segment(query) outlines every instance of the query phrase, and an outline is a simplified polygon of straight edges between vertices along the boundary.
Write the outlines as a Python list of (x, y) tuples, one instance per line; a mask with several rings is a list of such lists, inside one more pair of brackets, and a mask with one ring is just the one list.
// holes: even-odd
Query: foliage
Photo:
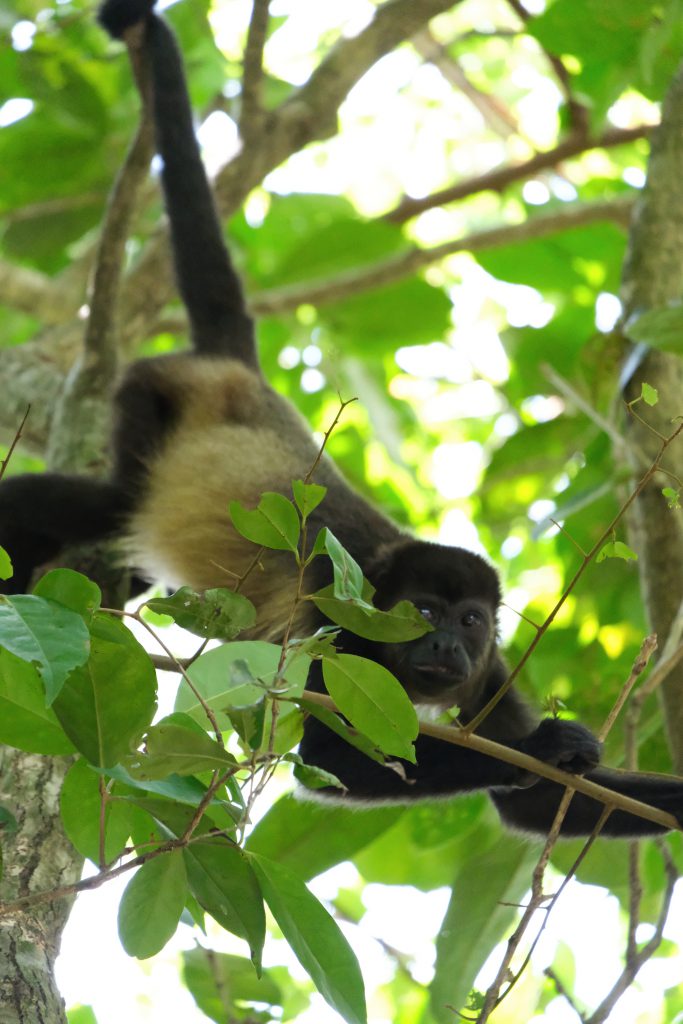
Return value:
[[(340, 139), (316, 144), (271, 176), (229, 224), (230, 240), (256, 305), (261, 301), (260, 353), (268, 380), (296, 403), (318, 432), (327, 429), (341, 396), (359, 395), (329, 439), (329, 450), (349, 480), (408, 527), (455, 543), (472, 538), (462, 523), (476, 523), (479, 542), (501, 570), (510, 606), (502, 624), (511, 663), (516, 663), (553, 603), (629, 492), (621, 453), (601, 425), (613, 416), (622, 347), (600, 310), (614, 308), (625, 244), (622, 202), (634, 197), (648, 151), (642, 136), (615, 147), (578, 146), (573, 154), (489, 190), (476, 182), (491, 167), (511, 168), (569, 138), (651, 121), (681, 53), (680, 3), (557, 0), (524, 22), (499, 0), (467, 0), (431, 26), (459, 89), (407, 47), (385, 106), (397, 117), (343, 109)], [(310, 1005), (312, 986), (280, 968), (257, 969), (265, 933), (264, 902), (317, 987), (345, 1020), (363, 1020), (361, 982), (346, 939), (334, 921), (362, 921), (361, 897), (325, 909), (302, 884), (343, 861), (352, 861), (362, 882), (451, 888), (429, 996), (401, 955), (379, 1012), (401, 1024), (452, 1019), (446, 1005), (461, 1009), (484, 961), (508, 928), (529, 881), (530, 846), (501, 837), (482, 799), (355, 812), (281, 796), (250, 831), (251, 795), (277, 771), (320, 785), (287, 755), (299, 738), (303, 713), (332, 714), (300, 700), (310, 657), (322, 657), (331, 690), (373, 757), (409, 752), (416, 725), (396, 686), (373, 667), (336, 659), (329, 635), (287, 650), (235, 638), (252, 622), (249, 602), (228, 591), (153, 598), (147, 607), (223, 647), (203, 651), (184, 672), (172, 714), (155, 722), (156, 677), (152, 660), (122, 621), (101, 610), (99, 592), (86, 578), (63, 570), (47, 575), (30, 595), (0, 601), (0, 741), (24, 751), (76, 757), (61, 791), (62, 823), (73, 845), (102, 870), (123, 854), (143, 860), (122, 898), (119, 927), (124, 948), (141, 959), (160, 951), (181, 921), (205, 928), (207, 914), (234, 936), (239, 955), (199, 947), (183, 955), (183, 977), (202, 1012), (214, 1020), (293, 1020)], [(0, 4), (0, 31), (16, 33), (0, 55), (3, 101), (21, 98), (33, 105), (26, 117), (0, 106), (0, 301), (4, 303), (2, 345), (12, 349), (77, 317), (114, 168), (121, 164), (138, 109), (128, 69), (93, 23), (91, 5), (72, 0), (49, 10), (31, 0)], [(645, 630), (637, 570), (619, 527), (525, 668), (522, 684), (542, 704), (551, 701), (594, 727), (603, 721), (629, 672)], [(223, 27), (220, 51), (212, 38), (206, 0), (186, 0), (167, 11), (182, 40), (195, 107), (236, 113), (235, 92), (223, 95), (224, 82), (239, 78), (240, 26)], [(373, 610), (371, 590), (328, 534), (310, 552), (335, 562), (335, 587), (314, 597), (334, 623), (378, 638), (427, 627), (411, 609)], [(311, 483), (295, 488), (295, 502), (265, 494), (259, 510), (232, 508), (233, 520), (255, 543), (275, 546), (302, 562), (301, 529), (317, 498)], [(578, 869), (578, 880), (608, 888), (627, 905), (628, 853), (619, 843), (597, 843)], [(317, 292), (445, 241), (452, 251), (422, 275), (391, 276), (374, 288)], [(681, 354), (681, 307), (642, 311), (625, 326), (630, 339)], [(302, 68), (277, 57), (287, 27), (275, 19), (264, 91), (271, 108), (292, 94)], [(426, 194), (471, 179), (463, 198), (407, 221), (392, 215), (406, 190)], [(57, 313), (16, 298), (5, 278), (5, 265), (64, 291)], [(180, 345), (184, 326), (173, 306), (144, 327), (141, 352), (159, 354)], [(639, 760), (646, 769), (669, 769), (658, 706), (646, 704)], [(133, 231), (130, 255), (144, 254), (160, 219), (159, 200), (150, 188)], [(660, 860), (643, 848), (644, 918), (654, 921), (663, 880)], [(344, 28), (331, 13), (324, 29), (307, 31), (309, 70)], [(529, 1019), (558, 993), (545, 981), (516, 1019)], [(606, 743), (609, 763), (624, 763), (621, 719)], [(597, 199), (613, 205), (614, 215), (581, 220), (581, 212)], [(554, 867), (567, 870), (578, 852), (568, 843), (553, 852)], [(8, 473), (37, 467), (21, 447), (11, 455)], [(494, 226), (512, 230), (495, 244), (477, 243), (476, 234)], [(557, 973), (568, 986), (575, 964), (560, 949)], [(357, 86), (370, 112), (379, 76)], [(671, 989), (662, 1020), (681, 1011), (681, 992)], [(680, 488), (672, 481), (665, 494), (675, 515)], [(70, 1012), (72, 1024), (92, 1024), (83, 1006)], [(18, 19), (31, 30), (30, 45), (19, 45)], [(298, 301), (267, 303), (289, 287)], [(10, 834), (11, 811), (0, 807), (3, 834)], [(351, 155), (350, 168), (337, 172), (342, 147)], [(566, 217), (541, 231), (543, 215)], [(0, 550), (0, 579), (12, 571)], [(473, 479), (462, 469), (475, 451)], [(382, 691), (380, 722), (372, 697)], [(416, 178), (414, 153), (424, 157)]]

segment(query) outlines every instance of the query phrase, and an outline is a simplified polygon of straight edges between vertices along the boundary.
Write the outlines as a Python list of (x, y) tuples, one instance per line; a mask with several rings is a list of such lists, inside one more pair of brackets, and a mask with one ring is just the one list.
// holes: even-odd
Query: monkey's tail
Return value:
[(201, 354), (231, 356), (258, 368), (253, 322), (247, 313), (242, 287), (229, 256), (196, 139), (182, 59), (174, 34), (164, 20), (152, 13), (153, 0), (106, 0), (99, 12), (99, 21), (113, 37), (121, 37), (134, 25), (144, 23), (144, 50), (149, 64), (156, 142), (163, 164), (161, 175), (166, 208), (170, 221), (176, 274), (181, 295), (188, 311), (195, 351)]

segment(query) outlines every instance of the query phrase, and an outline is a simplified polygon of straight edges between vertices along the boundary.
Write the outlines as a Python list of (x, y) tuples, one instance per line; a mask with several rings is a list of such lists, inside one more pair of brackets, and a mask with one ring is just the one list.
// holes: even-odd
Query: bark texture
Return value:
[[(64, 758), (49, 758), (28, 754), (6, 747), (0, 747), (0, 806), (11, 812), (17, 823), (16, 830), (5, 829), (3, 836), (3, 876), (0, 885), (0, 900), (8, 901), (58, 886), (72, 884), (80, 878), (82, 860), (63, 833), (59, 813), (59, 791), (70, 762)], [(63, 928), (68, 917), (72, 901), (63, 901), (56, 903), (45, 903), (0, 919), (0, 1024), (60, 1024), (66, 1020), (64, 1004), (53, 981), (53, 969)]]
[[(683, 297), (683, 190), (680, 183), (683, 170), (683, 67), (670, 86), (664, 105), (661, 126), (654, 132), (646, 186), (635, 209), (623, 279), (624, 323), (635, 313), (680, 302)], [(683, 597), (683, 512), (671, 510), (662, 494), (660, 479), (645, 489), (636, 504), (632, 522), (633, 540), (639, 555), (642, 587), (651, 629), (656, 632), (661, 649), (680, 610)], [(643, 419), (663, 436), (672, 433), (675, 418), (683, 416), (683, 359), (676, 354), (639, 348), (634, 355), (639, 361), (624, 390), (627, 401), (639, 396), (643, 380), (658, 389), (659, 403), (643, 412)], [(675, 769), (683, 774), (683, 666), (673, 671), (661, 688), (668, 737)], [(659, 447), (659, 437), (635, 419), (628, 426), (633, 444), (653, 458)], [(662, 465), (675, 476), (683, 480), (683, 440), (678, 439), (669, 451)]]

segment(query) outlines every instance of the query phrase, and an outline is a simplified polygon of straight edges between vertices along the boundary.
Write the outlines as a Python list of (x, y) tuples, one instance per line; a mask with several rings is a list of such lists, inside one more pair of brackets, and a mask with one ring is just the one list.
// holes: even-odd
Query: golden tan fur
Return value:
[[(264, 490), (291, 495), (291, 480), (306, 476), (318, 451), (306, 425), (293, 408), (244, 365), (231, 360), (177, 357), (152, 363), (155, 387), (180, 410), (179, 418), (159, 454), (149, 462), (149, 476), (142, 501), (131, 518), (124, 541), (127, 559), (142, 575), (176, 586), (189, 585), (198, 590), (235, 586), (236, 577), (243, 575), (259, 549), (235, 531), (228, 510), (233, 499), (254, 508)], [(292, 554), (268, 551), (262, 556), (262, 565), (250, 573), (241, 590), (259, 609), (259, 622), (255, 634), (264, 639), (280, 640), (291, 610), (296, 584), (296, 566)], [(330, 462), (324, 460), (315, 479), (333, 486), (340, 480)]]

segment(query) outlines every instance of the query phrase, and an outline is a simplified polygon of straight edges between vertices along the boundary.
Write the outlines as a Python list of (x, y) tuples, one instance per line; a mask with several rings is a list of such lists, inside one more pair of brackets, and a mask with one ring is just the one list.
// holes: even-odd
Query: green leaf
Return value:
[(64, 730), (76, 747), (92, 764), (102, 767), (113, 766), (136, 747), (156, 708), (156, 676), (148, 654), (127, 628), (116, 618), (97, 612), (92, 621), (90, 658), (86, 664), (72, 671), (54, 704), (54, 710)]
[(85, 576), (73, 570), (63, 568), (50, 571), (40, 579), (33, 589), (33, 594), (39, 597), (52, 600), (76, 612), (89, 622), (92, 615), (101, 605), (101, 592), (99, 587)]
[(234, 639), (239, 633), (255, 624), (256, 620), (256, 611), (252, 603), (242, 595), (225, 588), (210, 589), (202, 593), (198, 593), (186, 586), (167, 598), (154, 598), (148, 601), (147, 606), (154, 612), (168, 615), (180, 626), (201, 637), (229, 641)]
[[(244, 1013), (244, 1004), (263, 1004), (273, 1007), (283, 1006), (283, 994), (271, 972), (264, 970), (261, 978), (257, 977), (252, 963), (245, 958), (197, 947), (182, 953), (183, 977), (186, 985), (200, 1010), (217, 1024), (224, 1024), (228, 1018), (241, 1019)], [(280, 1019), (279, 1013), (275, 1019)]]
[(639, 555), (622, 542), (616, 541), (612, 541), (605, 544), (596, 557), (596, 562), (601, 562), (608, 558), (619, 558), (626, 561), (631, 560), (637, 560)]
[(252, 961), (259, 970), (265, 933), (265, 917), (260, 887), (250, 861), (240, 848), (226, 840), (213, 838), (189, 844), (183, 851), (191, 891), (200, 904), (222, 927), (249, 942)]
[(97, 1024), (97, 1020), (91, 1006), (80, 1005), (69, 1008), (66, 1015), (68, 1024)]
[(340, 715), (311, 701), (304, 698), (299, 698), (296, 703), (306, 712), (316, 718), (351, 745), (379, 764), (385, 764), (385, 758), (371, 739), (351, 728)]
[(0, 580), (7, 580), (11, 578), (13, 574), (13, 568), (11, 560), (8, 554), (4, 548), (0, 545)]
[(437, 941), (436, 973), (430, 987), (432, 1013), (439, 1024), (453, 1024), (453, 1008), (461, 1009), (478, 973), (497, 942), (501, 940), (516, 914), (513, 904), (518, 903), (529, 886), (534, 863), (539, 856), (536, 847), (508, 836), (505, 842), (498, 842), (484, 852), (474, 846), (469, 858), (459, 870), (453, 882), (453, 893)]
[(302, 520), (305, 521), (311, 513), (320, 503), (324, 498), (327, 492), (327, 488), (321, 485), (310, 483), (306, 484), (301, 480), (295, 480), (292, 484), (293, 494), (295, 502), (301, 514)]
[(337, 539), (328, 527), (325, 534), (325, 544), (327, 552), (333, 564), (334, 576), (333, 594), (341, 600), (349, 600), (354, 599), (365, 603), (364, 580), (361, 568), (349, 553)]
[(46, 707), (43, 681), (35, 667), (4, 650), (0, 649), (0, 742), (28, 752), (49, 755), (60, 755), (74, 753), (75, 747), (67, 736), (52, 708)]
[(415, 639), (433, 630), (433, 626), (422, 616), (412, 603), (406, 600), (401, 601), (388, 611), (383, 611), (364, 604), (360, 606), (350, 600), (341, 600), (334, 596), (334, 587), (330, 585), (314, 593), (311, 599), (324, 615), (339, 626), (367, 639), (386, 642), (401, 642)]
[(673, 510), (681, 509), (681, 501), (680, 503), (681, 493), (680, 489), (675, 489), (670, 487), (662, 488), (662, 495), (666, 498), (668, 507)]
[(239, 737), (248, 748), (253, 751), (259, 750), (264, 742), (266, 719), (266, 706), (265, 695), (255, 704), (242, 708), (232, 708), (228, 709), (228, 715), (233, 726)]
[(138, 791), (146, 793), (151, 793), (175, 802), (194, 808), (200, 803), (206, 793), (206, 788), (198, 779), (191, 777), (172, 776), (159, 780), (134, 779), (122, 765), (102, 770), (102, 774)]
[(330, 695), (339, 709), (352, 725), (375, 742), (385, 754), (393, 754), (414, 762), (415, 754), (412, 742), (418, 734), (418, 721), (414, 706), (402, 686), (385, 667), (367, 659), (353, 655), (343, 654), (333, 660), (325, 659), (323, 663), (323, 673), (325, 684)]
[(304, 880), (312, 878), (338, 863), (349, 859), (393, 825), (405, 813), (405, 809), (397, 806), (349, 807), (317, 801), (302, 800), (290, 793), (276, 802), (256, 825), (246, 844), (246, 850), (259, 854), (288, 867)]
[(140, 959), (145, 959), (159, 952), (174, 934), (184, 908), (187, 891), (187, 878), (182, 852), (178, 850), (160, 855), (148, 861), (139, 868), (126, 887), (120, 902), (118, 913), (118, 931), (121, 942), (127, 953)]
[(655, 308), (633, 316), (628, 319), (624, 329), (625, 333), (631, 340), (645, 343), (650, 347), (679, 354), (683, 353), (683, 303), (667, 307)]
[(257, 508), (253, 510), (246, 509), (238, 501), (232, 501), (229, 507), (231, 518), (237, 530), (250, 541), (268, 548), (297, 552), (300, 529), (299, 517), (293, 503), (282, 495), (274, 492), (265, 492), (261, 497)]
[[(264, 687), (271, 687), (277, 675), (282, 647), (262, 641), (237, 641), (204, 653), (188, 668), (188, 675), (197, 691), (216, 715), (220, 728), (232, 728), (229, 713), (232, 708), (254, 707), (264, 697)], [(175, 710), (185, 712), (203, 726), (207, 725), (205, 710), (190, 689), (181, 682), (176, 699)], [(293, 695), (301, 693), (304, 687), (310, 662), (305, 656), (298, 656), (286, 663), (284, 675)], [(262, 685), (250, 680), (258, 680)]]
[(356, 957), (335, 921), (296, 875), (281, 865), (250, 853), (250, 860), (258, 877), (265, 899), (284, 936), (302, 965), (309, 974), (318, 990), (332, 1008), (336, 1010), (348, 1024), (366, 1024), (367, 1019), (363, 981)]
[(298, 753), (286, 753), (281, 760), (294, 764), (293, 775), (304, 787), (313, 790), (332, 787), (345, 791), (347, 787), (332, 773), (318, 767), (306, 764)]
[(212, 739), (205, 733), (170, 722), (163, 722), (151, 727), (146, 734), (146, 754), (137, 753), (127, 763), (128, 770), (133, 777), (145, 779), (160, 779), (174, 773), (178, 775), (191, 775), (213, 770), (223, 771), (236, 764), (235, 758), (224, 749), (221, 744)]
[(87, 660), (90, 648), (88, 630), (80, 615), (53, 601), (30, 595), (0, 596), (0, 645), (26, 662), (37, 664), (45, 685), (46, 701), (50, 706), (60, 691), (69, 673)]
[[(95, 864), (99, 864), (100, 854), (101, 802), (100, 781), (107, 781), (83, 759), (79, 758), (70, 768), (63, 783), (60, 795), (60, 813), (65, 832), (76, 849)], [(105, 861), (109, 863), (119, 856), (131, 834), (133, 817), (137, 809), (125, 801), (110, 798), (105, 802), (104, 823), (104, 849)]]
[(641, 386), (641, 398), (650, 406), (655, 406), (658, 402), (659, 398), (657, 389), (642, 381)]

